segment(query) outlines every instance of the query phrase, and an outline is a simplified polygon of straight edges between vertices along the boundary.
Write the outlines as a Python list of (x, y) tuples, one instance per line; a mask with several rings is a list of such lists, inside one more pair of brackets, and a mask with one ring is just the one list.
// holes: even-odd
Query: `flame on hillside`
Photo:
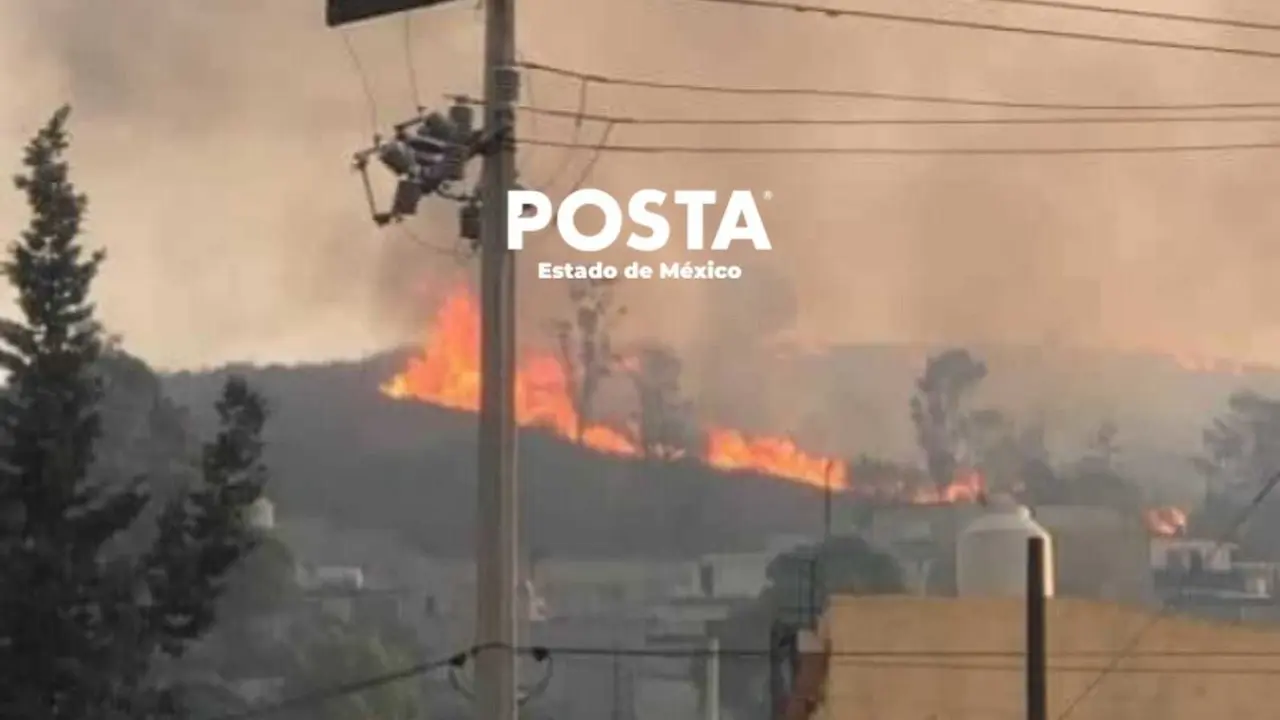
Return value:
[[(380, 387), (383, 393), (392, 398), (426, 402), (458, 410), (478, 411), (481, 384), (479, 307), (474, 296), (462, 287), (449, 295), (436, 314), (426, 343), (398, 374)], [(641, 453), (628, 431), (603, 424), (588, 424), (577, 439), (579, 417), (572, 401), (571, 383), (565, 367), (553, 353), (526, 355), (519, 363), (515, 383), (515, 414), (519, 426), (539, 427), (602, 453), (631, 457)], [(711, 427), (704, 430), (705, 444), (699, 457), (709, 466), (728, 471), (750, 471), (838, 492), (857, 491), (845, 461), (808, 452), (786, 436), (753, 436), (732, 428)], [(918, 503), (964, 502), (975, 500), (983, 490), (983, 479), (977, 472), (960, 473), (950, 487), (906, 491), (903, 497)]]
[(1186, 511), (1174, 506), (1153, 507), (1145, 510), (1145, 519), (1148, 530), (1152, 535), (1160, 537), (1175, 537), (1185, 534), (1188, 519)]

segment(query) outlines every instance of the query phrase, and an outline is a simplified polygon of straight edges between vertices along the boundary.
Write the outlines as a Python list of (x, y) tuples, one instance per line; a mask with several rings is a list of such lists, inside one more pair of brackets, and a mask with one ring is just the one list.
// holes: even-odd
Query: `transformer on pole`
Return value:
[[(515, 65), (514, 0), (486, 0), (484, 123), (480, 131), (473, 129), (473, 103), (459, 97), (446, 115), (430, 111), (394, 127), (388, 139), (375, 137), (371, 147), (356, 154), (353, 165), (361, 173), (373, 221), (380, 226), (414, 215), (422, 199), (434, 195), (460, 202), (460, 232), (481, 254), (481, 386), (478, 453), (475, 699), (477, 720), (516, 720), (518, 712), (516, 606), (516, 559), (518, 552), (514, 395), (515, 347), (514, 305), (515, 287), (514, 254), (506, 245), (508, 192), (516, 187), (514, 117), (520, 80)], [(326, 0), (326, 23), (332, 28), (395, 13), (442, 4), (449, 0)], [(379, 209), (368, 174), (369, 159), (376, 159), (397, 177), (397, 187), (389, 208)], [(472, 193), (453, 189), (466, 178), (465, 165), (474, 157), (484, 158), (480, 187)]]

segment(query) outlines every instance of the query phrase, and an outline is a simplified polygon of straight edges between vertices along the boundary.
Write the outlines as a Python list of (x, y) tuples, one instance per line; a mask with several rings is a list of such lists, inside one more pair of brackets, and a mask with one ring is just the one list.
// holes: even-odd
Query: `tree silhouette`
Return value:
[(590, 279), (568, 282), (568, 295), (574, 319), (554, 321), (551, 325), (558, 347), (577, 415), (575, 439), (581, 442), (584, 431), (594, 417), (596, 396), (603, 382), (613, 374), (616, 360), (612, 344), (612, 329), (617, 320), (626, 314), (626, 308), (617, 304), (614, 292), (616, 280)]
[[(69, 107), (58, 110), (27, 146), (16, 183), (32, 213), (28, 227), (10, 247), (2, 270), (17, 294), (20, 320), (0, 319), (0, 367), (9, 377), (0, 398), (0, 670), (0, 717), (39, 720), (175, 716), (180, 712), (179, 693), (150, 684), (158, 650), (174, 656), (211, 625), (221, 575), (241, 558), (243, 547), (233, 529), (246, 503), (255, 500), (266, 475), (257, 467), (253, 483), (231, 485), (228, 474), (258, 453), (257, 434), (262, 425), (241, 418), (211, 445), (202, 468), (204, 485), (192, 495), (192, 506), (178, 505), (163, 514), (156, 543), (142, 556), (130, 554), (121, 536), (136, 523), (150, 499), (146, 475), (123, 479), (93, 473), (102, 432), (103, 361), (107, 345), (89, 294), (105, 253), (86, 250), (79, 240), (87, 202), (70, 180), (67, 161)], [(229, 388), (231, 403), (218, 409), (243, 408), (249, 390)], [(179, 605), (188, 620), (173, 621)]]
[(911, 415), (930, 476), (938, 487), (951, 483), (957, 470), (960, 454), (965, 448), (968, 415), (965, 403), (972, 392), (986, 376), (987, 369), (984, 363), (976, 359), (966, 349), (951, 349), (928, 359), (924, 372), (916, 382), (916, 392), (910, 401)]

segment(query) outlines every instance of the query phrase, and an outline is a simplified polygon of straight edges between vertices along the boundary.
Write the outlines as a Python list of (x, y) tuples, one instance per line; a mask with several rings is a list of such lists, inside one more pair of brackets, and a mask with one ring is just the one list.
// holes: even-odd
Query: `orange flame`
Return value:
[[(381, 387), (383, 394), (396, 399), (424, 401), (457, 410), (478, 411), (481, 385), (479, 309), (475, 299), (464, 287), (450, 294), (436, 314), (429, 338), (418, 355), (410, 359), (404, 369)], [(729, 428), (708, 428), (702, 458), (707, 465), (726, 471), (751, 471), (837, 492), (854, 490), (846, 462), (810, 453), (785, 436), (754, 436)], [(515, 381), (515, 414), (519, 426), (544, 428), (566, 439), (578, 440), (579, 415), (572, 400), (571, 383), (563, 364), (552, 354), (526, 355), (519, 364)], [(965, 502), (975, 500), (982, 491), (982, 477), (976, 473), (961, 473), (950, 486), (907, 492), (913, 503)], [(590, 424), (582, 429), (580, 444), (600, 452), (624, 456), (637, 456), (640, 450), (627, 433), (603, 424)]]
[(1179, 536), (1185, 533), (1188, 519), (1186, 511), (1172, 506), (1149, 508), (1145, 512), (1145, 519), (1148, 530), (1154, 535), (1160, 537), (1172, 537)]
[(847, 465), (840, 461), (807, 453), (786, 437), (761, 437), (751, 438), (739, 431), (731, 429), (712, 428), (707, 430), (706, 464), (727, 471), (746, 470), (761, 472), (836, 491), (848, 490), (849, 485)]
[[(481, 378), (479, 347), (479, 312), (474, 298), (466, 292), (455, 292), (448, 297), (436, 316), (431, 340), (419, 355), (410, 359), (406, 368), (381, 387), (383, 393), (393, 398), (420, 400), (450, 408), (475, 412), (479, 407)], [(570, 400), (569, 383), (563, 367), (553, 356), (534, 357), (518, 369), (515, 390), (515, 409), (517, 422), (522, 426), (544, 427), (564, 437), (576, 439), (578, 428), (578, 416)], [(600, 451), (628, 455), (635, 454), (635, 447), (622, 433), (605, 426), (588, 426), (583, 429), (583, 444)]]
[(985, 492), (985, 479), (978, 471), (970, 469), (963, 469), (956, 472), (952, 481), (944, 487), (932, 486), (921, 487), (913, 491), (911, 495), (911, 502), (919, 504), (940, 504), (969, 503), (977, 501)]

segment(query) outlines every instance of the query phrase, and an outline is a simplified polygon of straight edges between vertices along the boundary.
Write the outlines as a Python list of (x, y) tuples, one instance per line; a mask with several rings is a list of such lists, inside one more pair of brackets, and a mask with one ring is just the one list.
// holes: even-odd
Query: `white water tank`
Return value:
[(246, 520), (249, 526), (259, 530), (272, 530), (275, 526), (275, 520), (274, 505), (270, 500), (265, 497), (260, 497), (248, 508)]
[(1044, 545), (1044, 586), (1046, 596), (1054, 596), (1055, 578), (1052, 541), (1047, 531), (1033, 520), (1031, 511), (1007, 498), (993, 498), (985, 513), (974, 520), (962, 531), (957, 542), (956, 578), (958, 595), (962, 597), (1020, 597), (1026, 595), (1028, 540), (1033, 537), (1042, 538)]

